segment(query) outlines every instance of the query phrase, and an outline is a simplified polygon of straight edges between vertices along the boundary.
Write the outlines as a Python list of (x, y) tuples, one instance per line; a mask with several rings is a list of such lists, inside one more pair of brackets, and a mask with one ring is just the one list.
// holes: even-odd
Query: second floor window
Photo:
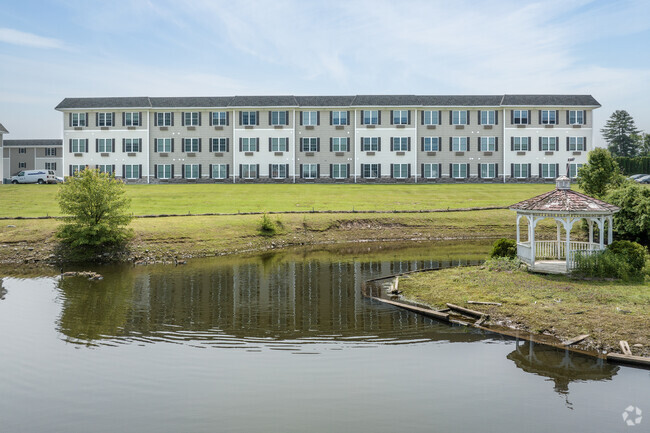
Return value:
[(525, 125), (529, 124), (529, 114), (528, 110), (512, 110), (512, 123), (515, 124), (520, 124)]
[(129, 153), (137, 152), (141, 152), (142, 151), (141, 144), (141, 139), (124, 139), (124, 147), (123, 151)]
[(378, 125), (380, 122), (380, 115), (378, 110), (363, 110), (362, 113), (362, 124), (367, 125)]
[(102, 153), (109, 153), (114, 151), (113, 148), (113, 139), (97, 139), (97, 152)]
[(240, 151), (245, 152), (254, 152), (258, 151), (258, 139), (256, 138), (248, 138), (242, 137), (244, 138), (240, 138)]
[(221, 153), (228, 152), (228, 139), (224, 137), (219, 137), (221, 138), (212, 138), (211, 141), (211, 152), (217, 152)]
[(496, 146), (497, 138), (495, 137), (480, 137), (479, 141), (480, 145), (479, 144), (480, 149), (478, 150), (485, 152), (493, 152), (497, 150)]
[(83, 127), (87, 126), (87, 122), (86, 113), (70, 113), (70, 126), (75, 127)]
[(18, 151), (19, 154), (25, 154), (27, 153), (27, 149), (25, 148), (19, 148)]
[(409, 124), (409, 111), (407, 110), (393, 110), (392, 115), (392, 124), (399, 125), (405, 125)]
[(319, 118), (318, 111), (303, 111), (302, 114), (302, 124), (306, 126), (314, 126), (318, 125)]
[(360, 150), (367, 152), (372, 152), (379, 151), (379, 137), (363, 137), (362, 140), (362, 149)]
[(469, 124), (468, 121), (469, 118), (467, 110), (452, 110), (451, 113), (451, 124), (456, 125), (464, 125)]
[(332, 125), (347, 125), (349, 124), (349, 120), (348, 113), (347, 111), (333, 111), (331, 112), (332, 120)]
[(557, 137), (540, 137), (540, 149), (538, 150), (545, 151), (555, 151), (559, 150), (558, 148)]
[(200, 112), (184, 112), (183, 115), (184, 126), (200, 126), (201, 121), (200, 120)]
[(332, 140), (332, 147), (331, 151), (336, 152), (345, 152), (349, 151), (348, 142), (349, 144), (349, 142), (347, 137), (334, 137), (330, 140)]
[(461, 152), (468, 151), (468, 137), (452, 137), (452, 148), (451, 150), (455, 152)]
[(392, 147), (393, 147), (392, 151), (399, 151), (403, 152), (409, 150), (409, 142), (408, 137), (393, 137), (392, 142)]
[(99, 113), (95, 113), (97, 114), (97, 126), (102, 127), (110, 127), (114, 126), (114, 124), (113, 113), (110, 113), (103, 112)]
[(439, 143), (439, 137), (423, 137), (422, 140), (422, 151), (431, 152), (439, 151), (440, 150)]
[(531, 150), (530, 145), (530, 141), (529, 137), (512, 137), (512, 143), (511, 141), (513, 151), (529, 151)]
[(73, 153), (84, 153), (88, 151), (87, 148), (87, 140), (85, 139), (70, 139), (70, 152)]
[(302, 138), (302, 151), (307, 152), (316, 152), (319, 150), (318, 147), (318, 139), (314, 137), (309, 137), (307, 138)]
[(557, 120), (557, 114), (556, 110), (541, 110), (540, 113), (540, 124), (547, 125), (554, 125), (558, 123)]
[(158, 152), (163, 153), (167, 153), (172, 152), (172, 138), (157, 138), (155, 142), (156, 147), (155, 151)]
[(480, 124), (483, 125), (495, 125), (496, 121), (497, 115), (495, 110), (481, 110), (480, 113)]
[(184, 147), (183, 151), (193, 153), (200, 152), (200, 139), (198, 138), (185, 138), (184, 141)]
[(269, 115), (270, 117), (270, 124), (274, 126), (281, 125), (288, 125), (288, 112), (286, 111), (271, 111)]
[(125, 112), (124, 115), (124, 126), (141, 126), (140, 112)]
[(275, 152), (287, 152), (288, 150), (288, 138), (284, 137), (279, 137), (277, 138), (271, 138), (271, 147), (270, 151)]
[(586, 146), (585, 137), (567, 137), (567, 150), (572, 151), (586, 151)]
[(57, 154), (57, 149), (55, 148), (46, 148), (45, 151), (45, 155), (48, 156), (56, 156)]

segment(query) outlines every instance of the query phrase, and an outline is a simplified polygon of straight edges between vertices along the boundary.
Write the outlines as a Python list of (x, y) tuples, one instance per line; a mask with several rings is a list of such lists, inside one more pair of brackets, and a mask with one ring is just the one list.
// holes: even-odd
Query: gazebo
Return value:
[[(589, 254), (605, 249), (605, 225), (607, 221), (607, 245), (613, 241), (612, 224), (613, 214), (620, 210), (618, 207), (605, 202), (571, 190), (570, 179), (565, 176), (561, 176), (556, 179), (556, 189), (513, 205), (509, 208), (516, 211), (517, 215), (516, 223), (517, 227), (517, 252), (518, 258), (528, 265), (531, 270), (550, 273), (566, 273), (575, 267), (575, 255), (578, 251), (582, 254)], [(535, 230), (538, 223), (547, 218), (552, 218), (556, 221), (557, 229), (557, 240), (535, 240)], [(581, 242), (571, 241), (571, 230), (574, 224), (583, 219), (587, 221), (589, 228), (589, 237), (588, 242)], [(527, 240), (522, 240), (520, 230), (520, 223), (522, 218), (526, 218), (528, 227)], [(599, 228), (599, 241), (594, 243), (594, 223)], [(563, 230), (565, 234), (564, 239), (560, 238)]]

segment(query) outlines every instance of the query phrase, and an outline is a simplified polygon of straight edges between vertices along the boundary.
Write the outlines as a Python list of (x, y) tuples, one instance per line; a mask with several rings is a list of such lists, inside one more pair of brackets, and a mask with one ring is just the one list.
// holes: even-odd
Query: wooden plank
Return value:
[(583, 334), (585, 335), (580, 335), (571, 339), (568, 340), (562, 343), (565, 346), (570, 346), (578, 343), (589, 337), (589, 334)]
[(489, 316), (485, 315), (482, 316), (482, 317), (477, 320), (474, 324), (474, 326), (478, 327), (482, 325), (487, 320)]
[(492, 302), (474, 301), (467, 301), (468, 304), (485, 305), (490, 305), (501, 306), (502, 304), (498, 302)]
[(650, 367), (650, 357), (645, 357), (629, 355), (620, 354), (612, 353), (607, 353), (607, 360), (616, 362), (636, 365), (640, 365)]
[(619, 344), (624, 355), (632, 355), (629, 345), (627, 341), (621, 340)]
[(411, 311), (425, 315), (436, 319), (445, 321), (449, 321), (449, 313), (441, 313), (435, 310), (427, 309), (419, 307), (413, 306), (399, 302), (393, 301), (386, 299), (374, 297), (370, 297), (375, 300), (383, 303), (392, 305)]
[(445, 304), (451, 309), (473, 317), (479, 318), (484, 315), (484, 313), (473, 310), (458, 306), (454, 304), (448, 303)]

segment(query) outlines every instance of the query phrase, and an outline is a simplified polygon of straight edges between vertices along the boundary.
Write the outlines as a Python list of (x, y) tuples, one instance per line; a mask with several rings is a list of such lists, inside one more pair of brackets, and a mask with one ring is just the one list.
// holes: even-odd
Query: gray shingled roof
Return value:
[(506, 106), (591, 106), (595, 106), (600, 107), (600, 104), (590, 95), (504, 95), (501, 105)]
[(148, 97), (109, 97), (105, 98), (66, 98), (54, 109), (69, 109), (114, 108), (150, 108), (151, 105)]
[(380, 107), (389, 106), (417, 106), (421, 105), (419, 96), (413, 95), (357, 95), (354, 99), (352, 106), (382, 106)]
[(278, 96), (236, 96), (230, 101), (230, 106), (235, 107), (276, 107), (274, 106), (284, 107), (299, 106), (294, 96), (286, 95), (280, 95)]
[(62, 146), (62, 139), (13, 139), (11, 140), (3, 140), (4, 146), (9, 147), (57, 147)]
[(8, 133), (8, 129), (7, 131), (6, 129), (1, 123), (0, 126), (0, 133)]
[(616, 212), (621, 209), (616, 206), (569, 189), (556, 189), (520, 202), (510, 206), (510, 210), (516, 210), (540, 212), (550, 212), (555, 213), (559, 212), (598, 213), (611, 213)]
[(228, 107), (233, 98), (234, 97), (151, 97), (149, 98), (152, 108), (181, 108), (214, 107)]
[(475, 107), (490, 106), (499, 106), (504, 95), (425, 95), (420, 97), (421, 106), (471, 106)]
[(296, 96), (295, 98), (299, 106), (310, 107), (336, 107), (338, 106), (343, 107), (347, 107), (351, 106), (353, 101), (356, 98), (353, 96)]

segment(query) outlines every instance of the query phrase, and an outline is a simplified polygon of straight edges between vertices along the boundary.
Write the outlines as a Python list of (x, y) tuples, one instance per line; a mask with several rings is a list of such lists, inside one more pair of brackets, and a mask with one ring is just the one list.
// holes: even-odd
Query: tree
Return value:
[(613, 229), (619, 239), (634, 241), (646, 246), (650, 245), (650, 188), (631, 182), (629, 182), (621, 188), (614, 190), (608, 196), (606, 200), (622, 209), (614, 215), (613, 222)]
[(633, 118), (624, 110), (616, 110), (610, 117), (604, 128), (600, 129), (603, 136), (608, 144), (608, 148), (614, 156), (632, 157), (637, 155), (638, 151), (635, 140), (632, 136), (640, 132), (636, 127)]
[(641, 134), (637, 135), (636, 134), (632, 136), (635, 141), (639, 156), (650, 156), (650, 134), (646, 133)]
[(122, 246), (132, 235), (132, 231), (127, 227), (133, 217), (127, 212), (131, 201), (126, 195), (124, 184), (112, 176), (94, 169), (86, 169), (68, 178), (61, 186), (57, 197), (61, 211), (68, 216), (58, 230), (57, 236), (67, 245), (77, 252), (84, 253), (95, 253)]
[(602, 198), (606, 195), (608, 191), (620, 185), (624, 179), (621, 173), (618, 165), (608, 150), (601, 148), (595, 148), (593, 151), (589, 152), (588, 163), (581, 167), (578, 172), (578, 178), (577, 180), (579, 185), (587, 195)]

